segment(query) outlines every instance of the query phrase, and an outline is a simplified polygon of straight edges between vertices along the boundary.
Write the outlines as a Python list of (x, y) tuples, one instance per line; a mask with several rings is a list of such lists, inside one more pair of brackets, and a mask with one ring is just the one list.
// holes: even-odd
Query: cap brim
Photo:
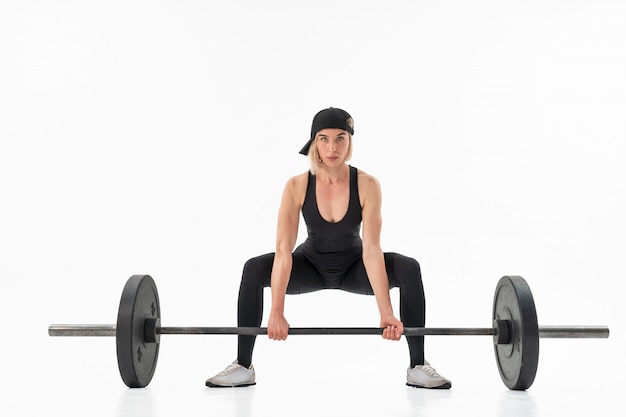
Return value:
[(310, 139), (305, 145), (299, 152), (301, 154), (307, 156), (312, 142), (313, 142), (313, 139)]

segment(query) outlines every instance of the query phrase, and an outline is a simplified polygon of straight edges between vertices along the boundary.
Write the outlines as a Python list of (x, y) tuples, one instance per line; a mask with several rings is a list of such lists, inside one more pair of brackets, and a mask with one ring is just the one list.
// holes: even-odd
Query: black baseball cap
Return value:
[(341, 109), (331, 107), (320, 111), (315, 115), (313, 119), (310, 138), (305, 145), (300, 151), (299, 153), (303, 155), (307, 155), (312, 142), (319, 131), (328, 128), (335, 128), (344, 130), (353, 135), (355, 131), (348, 121), (352, 119), (349, 113)]

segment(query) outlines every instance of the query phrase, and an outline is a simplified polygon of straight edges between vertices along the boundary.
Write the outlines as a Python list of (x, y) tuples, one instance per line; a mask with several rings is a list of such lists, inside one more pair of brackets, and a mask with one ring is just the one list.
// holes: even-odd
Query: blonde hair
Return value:
[[(322, 162), (318, 152), (317, 145), (317, 132), (313, 141), (312, 141), (308, 151), (308, 155), (310, 162), (310, 171), (312, 175), (316, 174), (317, 167), (322, 165)], [(353, 148), (352, 143), (352, 135), (348, 132), (349, 142), (349, 146), (345, 161), (344, 162), (351, 160)], [(348, 118), (346, 121), (349, 126), (353, 128), (354, 127), (354, 123), (352, 118)]]

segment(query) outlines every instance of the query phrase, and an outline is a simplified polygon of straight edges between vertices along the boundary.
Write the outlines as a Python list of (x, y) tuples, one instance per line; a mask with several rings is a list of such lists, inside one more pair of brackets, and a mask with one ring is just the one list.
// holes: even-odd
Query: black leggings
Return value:
[[(400, 319), (406, 327), (423, 327), (425, 323), (425, 300), (419, 263), (414, 259), (395, 253), (385, 253), (384, 257), (390, 288), (399, 287), (400, 299)], [(274, 254), (273, 252), (248, 260), (244, 267), (238, 298), (238, 327), (260, 327), (263, 313), (263, 289), (270, 286)], [(355, 262), (339, 285), (330, 286), (318, 273), (312, 264), (300, 253), (296, 251), (293, 255), (292, 271), (286, 294), (301, 294), (329, 288), (333, 288), (366, 295), (373, 295), (373, 291), (368, 279), (362, 260)], [(246, 367), (250, 366), (256, 336), (240, 336), (238, 338), (238, 363)], [(410, 356), (410, 367), (424, 363), (424, 336), (419, 336), (406, 337), (408, 343)]]

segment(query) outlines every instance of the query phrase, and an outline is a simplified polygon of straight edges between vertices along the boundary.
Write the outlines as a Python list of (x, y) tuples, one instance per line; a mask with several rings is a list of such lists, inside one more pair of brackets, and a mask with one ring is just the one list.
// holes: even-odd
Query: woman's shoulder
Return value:
[(369, 206), (375, 207), (379, 205), (381, 200), (381, 187), (376, 177), (359, 169), (358, 172), (358, 190), (361, 207)]
[(308, 183), (308, 178), (309, 176), (308, 171), (289, 178), (285, 186), (285, 192), (293, 197), (300, 205), (303, 204), (304, 198), (306, 191)]
[(359, 190), (367, 191), (370, 190), (377, 190), (380, 188), (380, 184), (376, 177), (358, 168), (358, 180)]
[(287, 182), (287, 187), (299, 188), (306, 187), (307, 183), (308, 183), (309, 171), (307, 171), (302, 173), (291, 177)]

